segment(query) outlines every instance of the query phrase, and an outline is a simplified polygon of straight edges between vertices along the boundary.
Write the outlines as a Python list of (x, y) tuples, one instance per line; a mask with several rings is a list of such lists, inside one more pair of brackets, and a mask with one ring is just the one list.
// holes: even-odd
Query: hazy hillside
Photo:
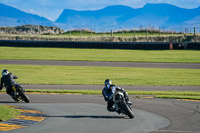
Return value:
[(55, 22), (53, 22), (43, 17), (21, 11), (15, 8), (1, 4), (0, 5), (0, 27), (6, 26), (32, 25), (55, 26), (59, 27), (63, 29), (79, 29), (85, 28), (90, 29), (96, 31), (102, 31), (114, 29), (128, 29), (144, 27), (143, 28), (149, 27), (153, 27), (158, 28), (158, 27), (165, 28), (183, 28), (187, 27), (200, 26), (200, 8), (190, 9), (185, 9), (177, 7), (172, 5), (166, 4), (147, 4), (142, 8), (135, 9), (127, 6), (118, 5), (105, 7), (104, 9), (89, 11), (91, 10), (83, 11), (79, 11), (68, 9), (64, 9), (61, 14)]
[(66, 24), (70, 27), (80, 27), (95, 28), (95, 27), (100, 30), (109, 29), (132, 28), (147, 27), (151, 26), (156, 27), (170, 27), (170, 28), (174, 27), (178, 28), (179, 27), (200, 26), (199, 21), (200, 23), (200, 8), (192, 9), (185, 9), (177, 7), (172, 5), (166, 4), (147, 4), (142, 8), (134, 9), (130, 7), (118, 5), (119, 6), (110, 6), (103, 9), (91, 11), (77, 11), (73, 10), (65, 9), (60, 16), (56, 21), (56, 22)]
[(5, 5), (0, 3), (0, 26), (15, 26), (28, 24), (39, 25), (53, 26), (54, 25), (53, 22), (47, 19), (46, 18), (31, 14), (27, 13), (24, 12), (12, 7), (8, 6)]

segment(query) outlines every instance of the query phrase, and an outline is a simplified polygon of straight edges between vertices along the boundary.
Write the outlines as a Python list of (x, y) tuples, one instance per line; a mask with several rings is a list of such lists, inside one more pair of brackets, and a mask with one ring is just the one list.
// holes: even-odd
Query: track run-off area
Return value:
[[(30, 98), (31, 102), (30, 104), (16, 103), (6, 94), (0, 93), (0, 104), (15, 105), (30, 108), (44, 112), (46, 116), (45, 120), (36, 124), (15, 130), (7, 131), (9, 133), (26, 133), (28, 132), (33, 133), (37, 132), (48, 133), (78, 133), (76, 132), (86, 133), (146, 133), (150, 132), (155, 133), (200, 133), (200, 101), (192, 101), (172, 99), (163, 99), (147, 97), (145, 98), (135, 98), (135, 96), (129, 95), (130, 99), (133, 103), (132, 107), (135, 115), (135, 119), (128, 119), (126, 116), (115, 113), (111, 113), (106, 110), (106, 103), (101, 95), (64, 94), (28, 94)], [(78, 66), (98, 66), (121, 67), (131, 67), (154, 68), (170, 68), (193, 69), (200, 69), (200, 64), (186, 63), (142, 63), (120, 62), (98, 62), (76, 61), (53, 61), (19, 60), (0, 60), (0, 64), (44, 65)], [(191, 91), (199, 91), (199, 86), (128, 86), (123, 86), (127, 90), (141, 90), (148, 91), (146, 90), (160, 91), (164, 90)], [(104, 87), (100, 85), (23, 85), (25, 89), (75, 89), (100, 90)]]

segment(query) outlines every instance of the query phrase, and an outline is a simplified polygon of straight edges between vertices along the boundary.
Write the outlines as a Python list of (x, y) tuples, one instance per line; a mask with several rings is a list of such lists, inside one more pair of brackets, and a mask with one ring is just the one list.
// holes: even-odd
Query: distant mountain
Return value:
[(97, 30), (114, 29), (130, 28), (149, 27), (149, 26), (154, 27), (176, 28), (180, 28), (194, 26), (200, 26), (200, 6), (199, 8), (191, 9), (186, 9), (167, 4), (147, 4), (142, 8), (135, 9), (127, 6), (115, 5), (117, 6), (110, 6), (99, 10), (89, 11), (79, 11), (67, 9), (64, 10), (60, 16), (55, 22), (65, 24), (70, 28), (89, 28)]
[(89, 28), (102, 30), (108, 28), (110, 29), (114, 27), (112, 26), (116, 26), (118, 27), (121, 25), (118, 19), (123, 17), (132, 15), (134, 13), (134, 9), (133, 9), (130, 7), (118, 5), (116, 6), (110, 6), (100, 10), (90, 11), (79, 11), (67, 9), (64, 10), (60, 16), (55, 22), (58, 23), (66, 24), (69, 28)]
[(28, 13), (26, 13), (15, 8), (8, 6), (5, 5), (0, 3), (0, 26), (13, 26), (24, 25), (29, 24), (38, 25), (53, 26), (54, 24), (55, 23), (51, 21), (43, 17), (42, 17)]
[(135, 9), (127, 6), (118, 5), (105, 7), (105, 8), (97, 10), (78, 11), (69, 9), (64, 9), (58, 19), (54, 22), (51, 21), (43, 17), (21, 11), (17, 9), (0, 3), (0, 26), (8, 26), (31, 25), (55, 26), (65, 29), (74, 29), (81, 28), (79, 29), (85, 28), (90, 29), (96, 31), (102, 31), (114, 29), (114, 30), (119, 29), (126, 29), (139, 28), (141, 27), (146, 28), (152, 27), (159, 28), (157, 27), (166, 28), (182, 28), (187, 27), (200, 26), (200, 7), (192, 9), (187, 9), (181, 8), (168, 4), (147, 4), (142, 8)]

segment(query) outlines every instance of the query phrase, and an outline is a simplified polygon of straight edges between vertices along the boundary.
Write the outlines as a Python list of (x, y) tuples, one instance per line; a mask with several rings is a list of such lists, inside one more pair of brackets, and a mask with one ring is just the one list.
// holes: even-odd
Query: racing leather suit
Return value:
[(12, 87), (15, 86), (16, 82), (17, 81), (13, 80), (19, 78), (15, 75), (11, 73), (8, 73), (8, 74), (1, 77), (1, 81), (0, 90), (2, 90), (5, 85), (6, 89), (6, 93), (11, 96), (13, 97), (13, 91)]
[(107, 86), (104, 87), (102, 91), (102, 95), (104, 96), (104, 100), (107, 101), (107, 110), (110, 111), (115, 111), (117, 110), (113, 108), (114, 103), (112, 98), (109, 96), (113, 96), (111, 95), (115, 92), (116, 88), (120, 89), (124, 94), (124, 96), (125, 96), (127, 101), (129, 101), (129, 99), (126, 92), (125, 92), (123, 88), (118, 87), (114, 85), (110, 85), (109, 89)]

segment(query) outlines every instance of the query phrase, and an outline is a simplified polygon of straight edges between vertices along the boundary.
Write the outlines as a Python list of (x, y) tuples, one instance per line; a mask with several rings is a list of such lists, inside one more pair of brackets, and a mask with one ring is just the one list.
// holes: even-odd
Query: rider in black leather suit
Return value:
[(1, 91), (5, 85), (6, 91), (6, 93), (12, 97), (14, 99), (15, 99), (14, 96), (14, 92), (12, 88), (13, 87), (15, 87), (16, 82), (17, 81), (13, 80), (19, 78), (15, 75), (11, 73), (9, 73), (7, 69), (3, 69), (5, 70), (2, 70), (1, 75), (2, 73), (0, 88)]
[(114, 103), (112, 98), (110, 98), (114, 92), (116, 88), (117, 89), (120, 89), (124, 94), (126, 98), (127, 102), (127, 103), (132, 104), (129, 100), (128, 96), (124, 89), (116, 86), (113, 84), (112, 85), (112, 81), (110, 79), (106, 79), (105, 82), (105, 86), (102, 91), (102, 95), (104, 96), (104, 100), (107, 101), (107, 110), (112, 112), (114, 111), (118, 111), (114, 108), (113, 107)]

